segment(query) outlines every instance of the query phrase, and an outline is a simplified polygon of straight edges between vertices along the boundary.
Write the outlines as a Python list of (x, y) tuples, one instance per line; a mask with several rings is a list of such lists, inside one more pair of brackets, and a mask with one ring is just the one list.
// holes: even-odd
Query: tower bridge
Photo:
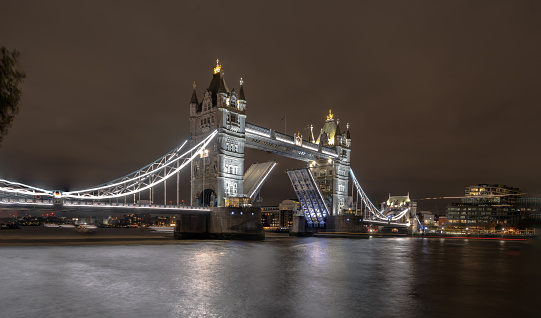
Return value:
[[(350, 177), (363, 206), (369, 213), (371, 221), (400, 226), (409, 225), (414, 216), (412, 211), (388, 215), (373, 205), (361, 187), (350, 166), (352, 140), (349, 131), (349, 123), (342, 132), (339, 121), (330, 111), (316, 139), (312, 127), (307, 140), (300, 134), (289, 135), (247, 122), (247, 105), (242, 78), (238, 93), (227, 86), (221, 66), (217, 61), (210, 84), (199, 101), (195, 81), (189, 107), (190, 137), (178, 146), (152, 163), (125, 176), (95, 187), (73, 191), (47, 190), (7, 180), (0, 179), (0, 207), (84, 209), (99, 209), (165, 211), (187, 215), (179, 219), (180, 231), (211, 231), (208, 224), (219, 221), (228, 226), (247, 233), (261, 231), (261, 226), (256, 224), (261, 212), (252, 207), (252, 202), (275, 166), (275, 162), (256, 164), (246, 170), (244, 164), (245, 147), (299, 160), (305, 167), (287, 172), (301, 205), (303, 213), (298, 221), (309, 227), (326, 228), (329, 219), (333, 219), (332, 226), (336, 226), (341, 218), (348, 221), (357, 209), (348, 193)], [(167, 187), (167, 180), (177, 178), (177, 205), (166, 205), (167, 199), (164, 190), (164, 205), (157, 205), (152, 202), (152, 190), (157, 187)], [(190, 183), (191, 193), (189, 205), (179, 205), (179, 171), (189, 166), (191, 172)], [(224, 221), (223, 213), (241, 216), (232, 227), (231, 220)], [(150, 202), (137, 201), (142, 191), (149, 191)], [(201, 212), (209, 212), (214, 221), (201, 218)]]

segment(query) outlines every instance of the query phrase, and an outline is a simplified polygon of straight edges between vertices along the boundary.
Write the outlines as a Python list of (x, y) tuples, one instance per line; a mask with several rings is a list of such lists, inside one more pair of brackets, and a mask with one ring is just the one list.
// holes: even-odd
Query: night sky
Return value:
[[(52, 1), (0, 1), (0, 45), (21, 51), (21, 69), (27, 74), (18, 116), (0, 148), (0, 177), (50, 189), (74, 190), (102, 183), (125, 175), (153, 161), (183, 141), (189, 134), (189, 103), (195, 79), (199, 100), (212, 79), (212, 69), (219, 57), (229, 88), (238, 90), (240, 77), (244, 79), (248, 123), (284, 131), (283, 115), (287, 115), (287, 134), (299, 131), (307, 137), (306, 125), (313, 124), (318, 132), (331, 108), (343, 130), (349, 121), (352, 140), (352, 167), (371, 200), (382, 202), (389, 194), (404, 195), (409, 192), (412, 198), (463, 195), (465, 186), (481, 183), (498, 183), (520, 188), (531, 196), (541, 196), (541, 148), (539, 144), (541, 111), (541, 1), (332, 1), (299, 3), (288, 1), (151, 1), (94, 1), (90, 2)], [(265, 205), (296, 197), (283, 170), (305, 166), (302, 162), (277, 157), (279, 165), (261, 192)], [(247, 149), (246, 164), (277, 158), (268, 154)], [(183, 173), (182, 199), (189, 200), (188, 171)], [(425, 209), (442, 209), (441, 202), (424, 201)]]

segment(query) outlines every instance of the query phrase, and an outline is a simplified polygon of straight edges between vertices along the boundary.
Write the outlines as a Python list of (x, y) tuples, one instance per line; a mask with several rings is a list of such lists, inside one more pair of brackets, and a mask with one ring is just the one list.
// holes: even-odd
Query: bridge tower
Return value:
[(223, 71), (217, 60), (217, 64), (214, 70), (212, 79), (204, 94), (201, 102), (198, 101), (195, 83), (194, 81), (193, 92), (190, 104), (190, 128), (193, 144), (197, 143), (206, 137), (211, 132), (218, 128), (218, 134), (205, 150), (196, 159), (191, 162), (191, 204), (195, 206), (215, 206), (220, 207), (232, 205), (243, 205), (247, 200), (243, 193), (244, 156), (246, 107), (242, 78), (240, 82), (240, 88), (238, 94), (234, 89), (230, 91), (226, 84)]
[(319, 159), (309, 164), (316, 183), (318, 184), (323, 197), (331, 211), (329, 211), (331, 215), (340, 215), (345, 210), (351, 207), (351, 200), (348, 196), (349, 170), (350, 166), (351, 140), (349, 129), (349, 122), (346, 126), (346, 131), (342, 133), (339, 124), (339, 120), (334, 118), (334, 116), (330, 110), (325, 122), (315, 143), (322, 147), (335, 147), (338, 157), (334, 159)]

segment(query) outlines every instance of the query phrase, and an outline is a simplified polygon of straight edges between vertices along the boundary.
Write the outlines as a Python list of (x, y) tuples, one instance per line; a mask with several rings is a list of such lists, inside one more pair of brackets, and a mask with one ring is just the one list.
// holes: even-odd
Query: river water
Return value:
[(68, 246), (0, 247), (0, 317), (541, 317), (541, 248), (539, 242), (530, 242), (405, 238), (347, 239), (272, 237), (263, 242), (223, 241), (186, 241), (165, 245)]

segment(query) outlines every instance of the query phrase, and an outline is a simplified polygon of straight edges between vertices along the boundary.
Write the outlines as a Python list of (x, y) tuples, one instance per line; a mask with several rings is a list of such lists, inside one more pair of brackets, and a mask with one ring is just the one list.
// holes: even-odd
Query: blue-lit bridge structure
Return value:
[[(36, 210), (53, 209), (66, 211), (75, 210), (129, 212), (142, 212), (166, 214), (206, 213), (215, 208), (233, 206), (251, 206), (268, 176), (276, 166), (276, 162), (255, 164), (244, 172), (244, 147), (292, 158), (303, 162), (307, 167), (286, 171), (301, 205), (301, 212), (309, 226), (323, 228), (329, 215), (363, 214), (363, 223), (408, 227), (413, 221), (412, 212), (407, 208), (397, 214), (387, 215), (370, 201), (350, 166), (351, 140), (348, 123), (346, 132), (340, 132), (339, 123), (330, 112), (318, 138), (314, 138), (312, 130), (307, 140), (298, 133), (293, 136), (246, 122), (244, 92), (242, 78), (239, 94), (227, 88), (220, 65), (216, 66), (212, 81), (201, 103), (197, 99), (195, 83), (190, 108), (191, 135), (176, 147), (148, 165), (123, 177), (90, 188), (71, 191), (64, 191), (57, 189), (44, 189), (10, 180), (0, 179), (0, 209), (13, 209)], [(184, 169), (191, 169), (190, 187), (192, 195), (187, 206), (179, 202), (179, 172)], [(176, 178), (176, 204), (167, 204), (167, 182)], [(353, 204), (353, 195), (348, 197), (349, 179), (356, 190), (357, 204)], [(157, 188), (163, 188), (163, 205), (155, 204), (158, 200), (154, 194)], [(149, 200), (141, 200), (142, 192), (149, 194)]]

